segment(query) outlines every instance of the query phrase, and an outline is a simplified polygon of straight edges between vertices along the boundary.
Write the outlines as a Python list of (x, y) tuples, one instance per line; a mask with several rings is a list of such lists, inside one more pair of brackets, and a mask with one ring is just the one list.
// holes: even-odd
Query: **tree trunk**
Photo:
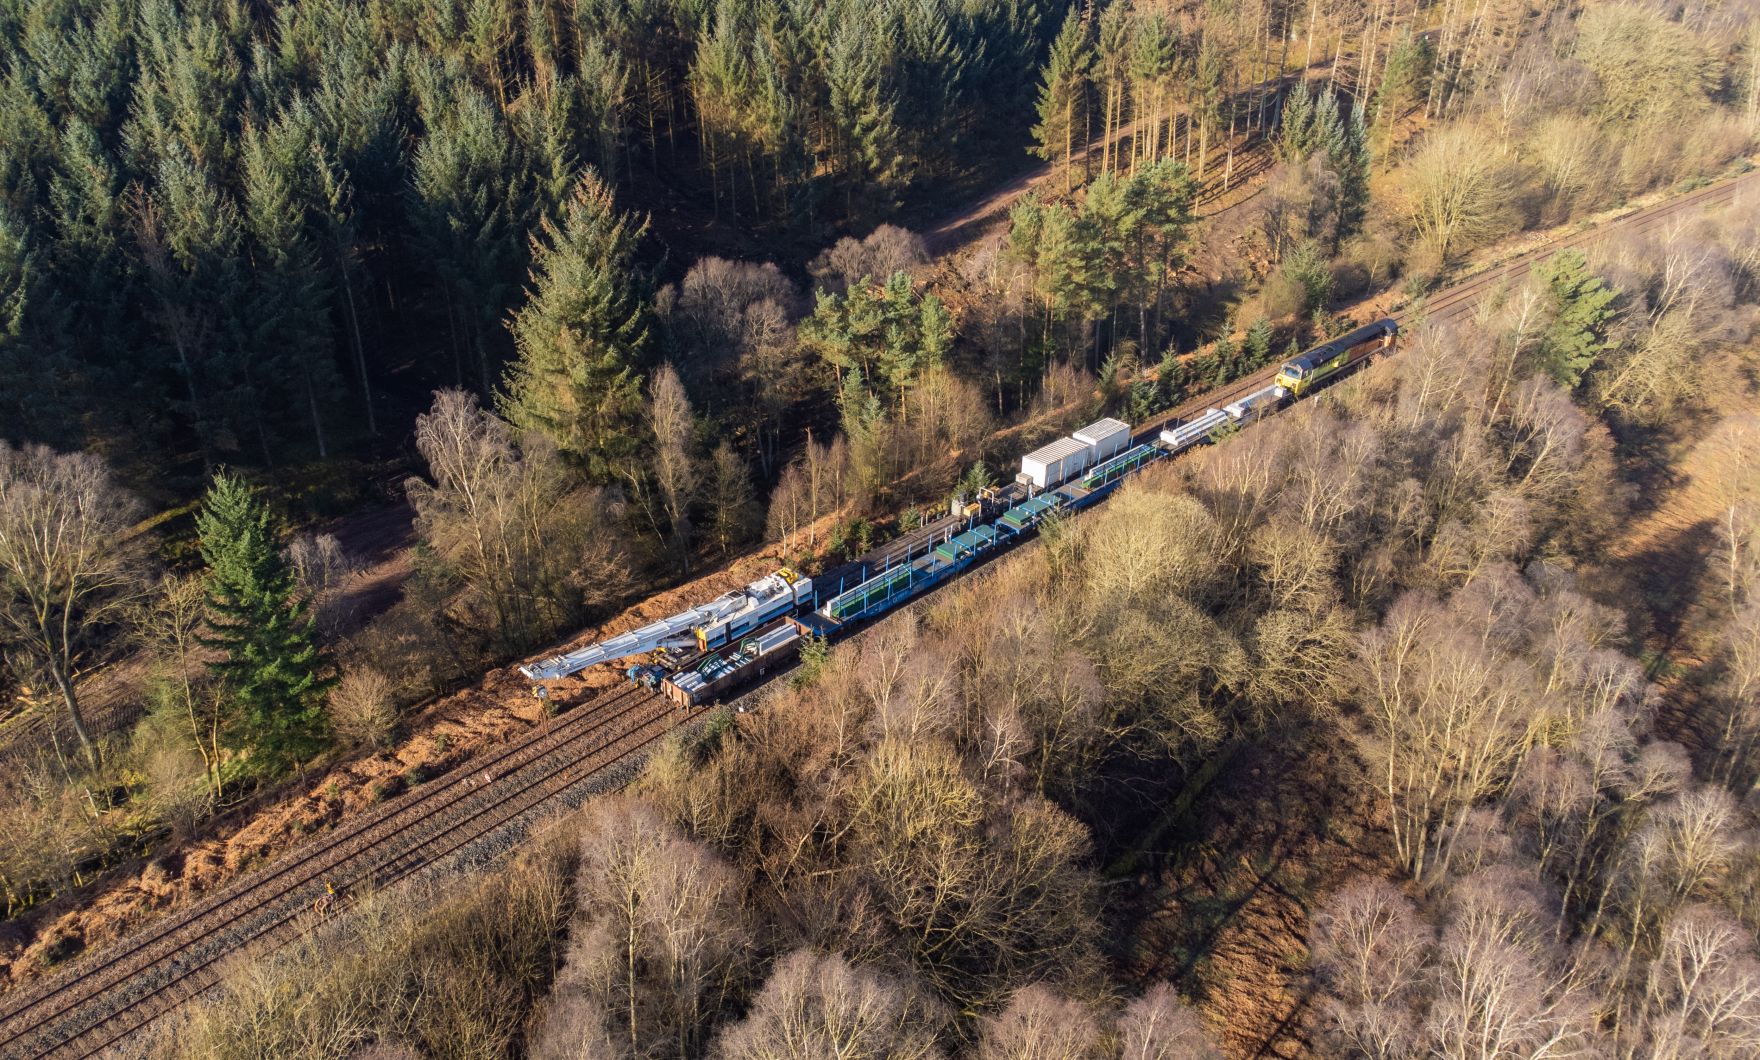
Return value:
[(328, 460), (328, 447), (309, 367), (303, 373), (303, 380), (319, 456), (321, 460)]
[(348, 268), (340, 269), (348, 314), (357, 370), (360, 376), (363, 393), (367, 426), (371, 435), (378, 435), (372, 392), (360, 329), (356, 304)]
[(90, 765), (95, 769), (99, 764), (99, 754), (85, 721), (70, 674), (60, 664), (50, 663), (50, 672), (60, 691), (74, 732)]

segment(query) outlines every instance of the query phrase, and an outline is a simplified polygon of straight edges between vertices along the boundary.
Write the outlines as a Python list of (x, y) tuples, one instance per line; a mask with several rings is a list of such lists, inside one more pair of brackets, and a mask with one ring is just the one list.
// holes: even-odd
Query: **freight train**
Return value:
[(1265, 415), (1335, 379), (1397, 342), (1398, 325), (1384, 318), (1302, 353), (1282, 366), (1273, 383), (1226, 405), (1136, 437), (1126, 422), (1104, 418), (1024, 456), (1015, 481), (972, 504), (958, 497), (946, 525), (916, 546), (875, 566), (860, 565), (833, 588), (829, 578), (806, 579), (785, 568), (696, 608), (576, 651), (520, 667), (534, 681), (555, 680), (594, 665), (665, 650), (674, 661), (630, 667), (628, 677), (657, 688), (684, 707), (700, 706), (792, 662), (806, 637), (839, 638), (898, 608), (1037, 532), (1047, 519), (1095, 505), (1141, 468), (1212, 440), (1227, 429)]

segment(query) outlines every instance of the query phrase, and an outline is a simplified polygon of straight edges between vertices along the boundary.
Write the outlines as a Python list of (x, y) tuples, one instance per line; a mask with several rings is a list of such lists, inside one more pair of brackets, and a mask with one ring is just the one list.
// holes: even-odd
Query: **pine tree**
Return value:
[(1053, 44), (1044, 72), (1036, 109), (1039, 119), (1032, 132), (1037, 144), (1034, 152), (1041, 158), (1060, 163), (1064, 170), (1064, 189), (1067, 193), (1072, 185), (1073, 154), (1077, 147), (1086, 145), (1089, 134), (1089, 75), (1093, 60), (1087, 24), (1080, 11), (1072, 7), (1067, 14), (1062, 28)]
[(596, 480), (609, 481), (632, 454), (643, 408), (641, 373), (649, 354), (650, 308), (634, 265), (635, 248), (647, 230), (646, 221), (635, 225), (615, 209), (609, 189), (589, 170), (564, 208), (560, 225), (544, 220), (541, 235), (532, 242), (534, 263), (529, 298), (510, 323), (518, 355), (505, 376), (502, 411), (519, 429), (542, 432)]
[(1369, 199), (1369, 178), (1372, 160), (1365, 111), (1359, 103), (1353, 107), (1348, 120), (1341, 121), (1334, 145), (1328, 147), (1328, 165), (1339, 178), (1338, 221), (1335, 231), (1335, 244), (1358, 229), (1366, 213)]
[(193, 428), (207, 463), (226, 453), (237, 453), (248, 441), (255, 441), (265, 464), (273, 459), (259, 376), (269, 367), (252, 359), (241, 313), (245, 305), (247, 286), (242, 227), (235, 202), (219, 190), (206, 170), (178, 152), (160, 164), (152, 198), (138, 202), (134, 213), (135, 234), (151, 294), (152, 315), (168, 354), (169, 368), (183, 390), (173, 406)]
[(0, 440), (34, 441), (71, 448), (79, 443), (77, 410), (74, 365), (67, 355), (63, 315), (32, 244), (32, 233), (0, 206), (0, 378), (7, 382), (0, 390)]
[(1273, 332), (1271, 322), (1266, 317), (1258, 317), (1248, 329), (1243, 339), (1243, 350), (1246, 362), (1246, 368), (1251, 371), (1267, 364), (1271, 361)]
[(1209, 356), (1213, 365), (1214, 374), (1210, 380), (1210, 386), (1222, 385), (1242, 375), (1239, 361), (1240, 349), (1226, 334), (1215, 342)]
[(1305, 159), (1312, 153), (1314, 146), (1314, 102), (1305, 79), (1299, 79), (1284, 104), (1281, 115), (1281, 126), (1278, 153), (1285, 161), (1298, 162)]
[(466, 385), (468, 353), (482, 393), (490, 391), (498, 358), (494, 348), (504, 314), (517, 289), (515, 281), (521, 257), (518, 237), (525, 214), (524, 182), (506, 129), (489, 99), (453, 73), (422, 89), (429, 128), (414, 157), (410, 208), (418, 246), (439, 280), (454, 344), (454, 376), (459, 385)]
[(249, 323), (257, 358), (272, 358), (286, 407), (304, 410), (320, 460), (329, 457), (325, 419), (339, 389), (334, 360), (335, 343), (331, 325), (329, 279), (307, 224), (307, 209), (319, 193), (310, 116), (303, 104), (298, 104), (266, 130), (248, 129), (244, 147), (245, 221), (255, 248)]
[(1100, 16), (1097, 65), (1104, 92), (1101, 135), (1103, 143), (1102, 170), (1109, 172), (1114, 170), (1114, 130), (1122, 124), (1127, 102), (1127, 88), (1132, 60), (1131, 47), (1132, 15), (1127, 4), (1119, 3), (1107, 7)]
[(1137, 124), (1133, 141), (1133, 166), (1140, 160), (1153, 163), (1161, 159), (1162, 129), (1174, 120), (1169, 104), (1171, 100), (1170, 84), (1179, 65), (1178, 37), (1158, 10), (1136, 20), (1130, 65), (1130, 74)]
[(847, 213), (857, 213), (857, 196), (882, 195), (879, 206), (894, 201), (903, 181), (905, 160), (901, 148), (897, 97), (885, 74), (885, 52), (869, 19), (862, 16), (860, 5), (851, 5), (832, 24), (824, 73), (834, 153), (843, 185)]
[(196, 519), (202, 556), (207, 568), (207, 620), (201, 642), (221, 655), (209, 668), (223, 682), (239, 713), (238, 739), (265, 762), (265, 771), (274, 771), (309, 757), (323, 746), (325, 735), (324, 699), (334, 681), (329, 660), (320, 647), (308, 605), (298, 593), (295, 575), (282, 550), (271, 514), (237, 476), (222, 471), (214, 476)]
[(1589, 270), (1586, 258), (1581, 251), (1564, 250), (1534, 268), (1545, 288), (1553, 311), (1553, 319), (1537, 348), (1537, 366), (1563, 386), (1575, 389), (1609, 344), (1606, 339), (1607, 326), (1616, 314), (1611, 304), (1620, 294)]

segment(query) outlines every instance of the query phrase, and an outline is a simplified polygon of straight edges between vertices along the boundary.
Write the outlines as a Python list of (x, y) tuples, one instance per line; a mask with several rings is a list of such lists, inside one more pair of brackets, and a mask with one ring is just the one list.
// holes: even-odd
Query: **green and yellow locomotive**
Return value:
[(1275, 381), (1286, 397), (1301, 397), (1329, 378), (1367, 358), (1376, 350), (1392, 347), (1398, 332), (1397, 322), (1390, 318), (1384, 318), (1307, 351), (1283, 365)]

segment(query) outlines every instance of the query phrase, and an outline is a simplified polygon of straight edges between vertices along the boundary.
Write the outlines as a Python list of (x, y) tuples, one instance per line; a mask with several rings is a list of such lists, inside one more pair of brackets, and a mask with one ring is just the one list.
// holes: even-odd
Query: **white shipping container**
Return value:
[(1130, 425), (1116, 419), (1105, 418), (1088, 425), (1072, 435), (1075, 440), (1089, 446), (1091, 462), (1096, 463), (1105, 460), (1128, 447), (1131, 439)]
[(1059, 484), (1086, 468), (1090, 462), (1090, 451), (1088, 445), (1065, 437), (1022, 457), (1021, 475), (1037, 489), (1045, 489)]

